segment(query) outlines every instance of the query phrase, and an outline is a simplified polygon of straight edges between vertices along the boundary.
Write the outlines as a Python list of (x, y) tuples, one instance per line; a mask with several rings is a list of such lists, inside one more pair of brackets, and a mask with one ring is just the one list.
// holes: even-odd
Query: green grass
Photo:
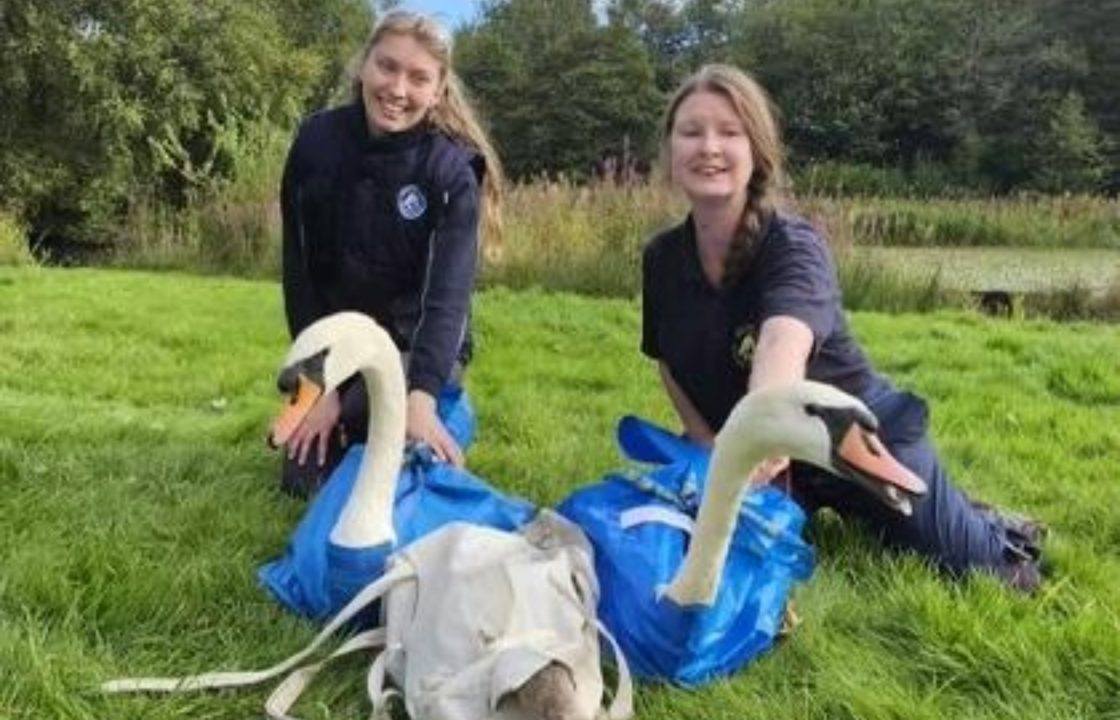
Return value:
[[(264, 667), (304, 646), (316, 628), (279, 610), (255, 584), (255, 568), (279, 552), (304, 506), (276, 492), (278, 462), (262, 438), (276, 401), (273, 374), (286, 346), (277, 285), (258, 282), (109, 271), (60, 271), (0, 268), (0, 667), (0, 718), (238, 718), (259, 716), (266, 690), (145, 697), (102, 697), (95, 687), (113, 676)], [(949, 583), (917, 560), (880, 550), (857, 528), (823, 515), (812, 526), (821, 565), (796, 597), (803, 623), (793, 636), (736, 678), (692, 692), (656, 687), (639, 689), (640, 718), (1005, 718), (1120, 717), (1120, 489), (1114, 478), (1120, 453), (1120, 329), (1111, 326), (989, 320), (966, 312), (892, 316), (860, 312), (853, 326), (881, 368), (931, 401), (935, 436), (960, 484), (983, 497), (1037, 515), (1052, 525), (1047, 585), (1036, 599), (1011, 596), (986, 577)], [(614, 420), (626, 411), (670, 419), (653, 371), (637, 352), (638, 312), (632, 300), (599, 300), (535, 291), (490, 290), (477, 303), (478, 356), (468, 381), (480, 413), (480, 435), (468, 458), (473, 469), (503, 488), (547, 504), (619, 464), (611, 439)], [(311, 718), (364, 717), (364, 667), (346, 661), (315, 685), (296, 712)]]

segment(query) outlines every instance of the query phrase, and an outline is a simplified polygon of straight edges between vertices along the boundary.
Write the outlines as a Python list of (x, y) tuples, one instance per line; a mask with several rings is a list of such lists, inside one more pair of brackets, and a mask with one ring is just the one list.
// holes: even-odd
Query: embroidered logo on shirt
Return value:
[(424, 215), (427, 208), (427, 200), (425, 196), (418, 186), (414, 184), (409, 184), (400, 189), (397, 196), (397, 205), (400, 215), (407, 220), (414, 220)]
[(750, 367), (756, 342), (755, 333), (755, 329), (752, 324), (748, 323), (735, 328), (734, 339), (732, 345), (732, 354), (735, 361), (740, 367), (746, 368)]

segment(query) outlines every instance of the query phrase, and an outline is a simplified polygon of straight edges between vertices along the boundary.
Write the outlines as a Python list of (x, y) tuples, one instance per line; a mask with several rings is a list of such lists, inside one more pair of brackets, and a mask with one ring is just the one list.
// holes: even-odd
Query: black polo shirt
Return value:
[(719, 429), (747, 388), (753, 352), (762, 322), (773, 316), (792, 316), (804, 322), (813, 332), (814, 345), (807, 367), (807, 378), (830, 384), (861, 398), (878, 379), (864, 353), (851, 336), (841, 306), (841, 296), (833, 262), (825, 240), (804, 219), (780, 213), (770, 220), (744, 274), (730, 286), (716, 289), (706, 278), (700, 263), (691, 215), (684, 223), (651, 239), (643, 253), (643, 317), (641, 350), (648, 356), (666, 363), (674, 379), (714, 431)]

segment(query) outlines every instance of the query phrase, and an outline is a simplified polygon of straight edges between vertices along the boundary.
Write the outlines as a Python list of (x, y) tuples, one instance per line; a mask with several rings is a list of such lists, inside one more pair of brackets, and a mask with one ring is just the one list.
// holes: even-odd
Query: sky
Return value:
[[(402, 8), (425, 13), (431, 15), (452, 29), (474, 18), (478, 11), (479, 0), (404, 0), (399, 4)], [(601, 20), (604, 13), (603, 8), (605, 3), (596, 1), (595, 5)]]
[(403, 0), (400, 4), (401, 8), (425, 13), (430, 15), (452, 29), (472, 19), (477, 11), (477, 4), (475, 0)]

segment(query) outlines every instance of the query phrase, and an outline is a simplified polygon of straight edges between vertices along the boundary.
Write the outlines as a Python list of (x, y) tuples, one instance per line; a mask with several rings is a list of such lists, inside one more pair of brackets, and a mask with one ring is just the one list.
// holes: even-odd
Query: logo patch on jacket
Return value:
[(735, 329), (732, 347), (732, 355), (736, 363), (743, 368), (750, 368), (756, 343), (755, 329), (752, 324), (746, 323)]
[(427, 200), (424, 194), (418, 186), (414, 184), (409, 184), (400, 189), (397, 196), (397, 207), (400, 214), (405, 220), (414, 220), (423, 216), (427, 209)]

